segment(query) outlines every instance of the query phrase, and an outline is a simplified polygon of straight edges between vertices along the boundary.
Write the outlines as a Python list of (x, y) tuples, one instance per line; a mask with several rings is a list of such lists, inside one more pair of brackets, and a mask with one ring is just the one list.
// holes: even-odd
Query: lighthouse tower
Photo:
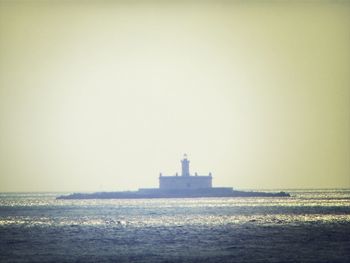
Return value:
[(182, 161), (181, 159), (182, 167), (182, 176), (190, 176), (189, 167), (189, 162), (190, 162), (187, 158), (187, 154), (184, 154), (184, 157)]

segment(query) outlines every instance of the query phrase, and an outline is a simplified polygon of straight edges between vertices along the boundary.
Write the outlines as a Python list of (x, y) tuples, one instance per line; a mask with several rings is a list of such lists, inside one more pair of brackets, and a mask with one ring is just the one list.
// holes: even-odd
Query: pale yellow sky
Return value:
[(231, 186), (235, 188), (350, 188), (350, 1), (74, 1), (0, 1), (0, 191), (45, 191), (126, 190), (141, 187), (157, 187), (159, 171), (170, 176), (180, 170), (180, 160), (183, 153), (187, 153), (191, 161), (191, 171), (201, 174), (213, 173), (215, 186)]

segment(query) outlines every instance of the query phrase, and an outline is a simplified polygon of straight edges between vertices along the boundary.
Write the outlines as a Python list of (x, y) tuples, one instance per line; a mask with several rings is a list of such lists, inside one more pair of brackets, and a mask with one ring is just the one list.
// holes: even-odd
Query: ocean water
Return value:
[(223, 198), (167, 199), (109, 200), (55, 200), (60, 193), (0, 193), (0, 262), (318, 262), (350, 262), (350, 190), (286, 190), (293, 195), (289, 198)]

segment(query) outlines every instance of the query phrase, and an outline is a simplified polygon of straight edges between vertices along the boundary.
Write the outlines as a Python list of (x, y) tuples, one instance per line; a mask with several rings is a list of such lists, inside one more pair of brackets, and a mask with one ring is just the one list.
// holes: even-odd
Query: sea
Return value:
[(350, 262), (350, 189), (330, 189), (304, 190), (283, 190), (290, 193), (292, 197), (216, 198), (142, 199), (108, 200), (55, 200), (61, 193), (0, 193), (0, 262), (210, 262), (311, 262), (324, 263), (339, 262), (343, 263)]

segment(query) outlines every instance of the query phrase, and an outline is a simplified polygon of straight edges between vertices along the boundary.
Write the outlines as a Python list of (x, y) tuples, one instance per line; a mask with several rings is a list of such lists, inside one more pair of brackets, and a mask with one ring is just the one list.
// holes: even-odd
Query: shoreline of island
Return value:
[(241, 191), (226, 187), (219, 187), (215, 188), (198, 189), (184, 190), (166, 190), (154, 189), (140, 189), (137, 191), (104, 192), (86, 193), (73, 193), (71, 194), (58, 196), (56, 199), (60, 200), (69, 199), (144, 199), (167, 198), (195, 198), (230, 197), (290, 197), (290, 194), (283, 191), (271, 193), (272, 192)]

